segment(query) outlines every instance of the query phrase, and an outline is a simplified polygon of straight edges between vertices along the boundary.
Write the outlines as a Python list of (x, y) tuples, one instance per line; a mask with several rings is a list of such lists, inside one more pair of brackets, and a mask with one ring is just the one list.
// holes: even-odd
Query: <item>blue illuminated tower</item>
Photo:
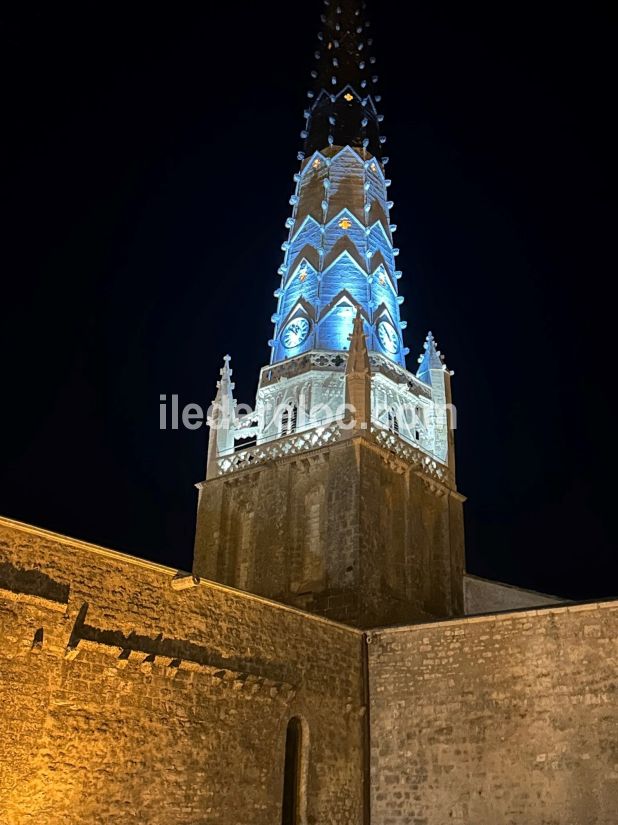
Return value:
[[(285, 222), (289, 234), (282, 246), (284, 256), (278, 271), (281, 280), (274, 294), (277, 300), (269, 366), (261, 372), (255, 414), (233, 422), (237, 440), (255, 438), (259, 444), (338, 419), (345, 400), (344, 377), (346, 356), (355, 316), (360, 312), (372, 373), (372, 420), (377, 427), (396, 428), (399, 435), (444, 461), (446, 457), (445, 419), (438, 420), (431, 399), (429, 372), (420, 381), (405, 369), (407, 351), (401, 334), (406, 325), (400, 318), (399, 270), (395, 267), (399, 251), (392, 242), (396, 227), (389, 219), (393, 203), (388, 198), (387, 158), (383, 154), (382, 118), (370, 27), (361, 4), (349, 0), (325, 4), (305, 118), (294, 191), (290, 199), (292, 212)], [(211, 477), (230, 465), (221, 455), (219, 465), (208, 470)]]
[[(363, 5), (353, 0), (326, 1), (301, 137), (303, 141), (279, 270), (270, 363), (261, 370), (254, 411), (241, 415), (233, 395), (229, 357), (225, 361), (212, 416), (206, 481), (200, 485), (195, 572), (325, 614), (361, 620), (452, 614), (460, 610), (463, 563), (462, 499), (455, 488), (450, 376), (430, 332), (417, 374), (407, 371), (397, 261), (386, 167), (373, 44)], [(421, 574), (419, 566), (433, 559), (430, 573)], [(339, 512), (335, 503), (347, 502), (345, 513)], [(381, 477), (383, 463), (391, 469)]]
[(404, 299), (398, 294), (397, 250), (393, 244), (394, 225), (390, 223), (389, 181), (385, 175), (387, 160), (381, 152), (385, 139), (380, 133), (379, 95), (375, 93), (377, 79), (368, 22), (364, 18), (363, 9), (352, 2), (331, 3), (326, 7), (316, 58), (313, 87), (308, 93), (309, 104), (305, 112), (306, 125), (300, 136), (305, 140), (299, 172), (295, 175), (296, 189), (290, 200), (293, 210), (286, 223), (290, 233), (283, 245), (284, 259), (280, 269), (281, 283), (275, 294), (278, 299), (270, 363), (274, 364), (312, 350), (346, 351), (356, 309), (361, 309), (369, 349), (404, 367), (407, 350), (403, 347), (399, 306)]

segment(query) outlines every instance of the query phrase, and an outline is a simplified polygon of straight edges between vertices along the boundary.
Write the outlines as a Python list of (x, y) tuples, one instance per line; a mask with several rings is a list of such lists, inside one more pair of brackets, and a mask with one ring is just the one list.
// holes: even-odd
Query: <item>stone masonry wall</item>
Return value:
[(386, 825), (614, 825), (618, 820), (618, 711), (616, 690), (618, 657), (618, 602), (554, 607), (374, 632), (369, 647), (372, 761), (372, 824)]
[(478, 577), (465, 573), (463, 579), (465, 615), (474, 615), (550, 605), (567, 601), (557, 597)]
[(330, 446), (260, 464), (255, 467), (206, 481), (200, 489), (194, 561), (195, 573), (346, 623), (367, 627), (463, 614), (463, 581), (464, 537), (461, 495), (428, 478), (390, 452), (356, 436)]
[(0, 520), (0, 824), (6, 825), (30, 823), (74, 825), (145, 823), (149, 825), (272, 825), (281, 821), (282, 774), (286, 725), (291, 716), (301, 715), (309, 741), (303, 775), (306, 825), (346, 825), (363, 822), (363, 745), (362, 636), (356, 631), (209, 582), (177, 592), (170, 587), (175, 571), (4, 520)]

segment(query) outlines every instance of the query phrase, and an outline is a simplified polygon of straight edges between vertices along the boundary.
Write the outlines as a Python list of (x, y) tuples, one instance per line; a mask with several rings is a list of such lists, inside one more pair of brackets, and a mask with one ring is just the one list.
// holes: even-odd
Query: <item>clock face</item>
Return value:
[(309, 334), (310, 326), (308, 319), (301, 317), (288, 322), (282, 334), (282, 341), (285, 348), (290, 349), (300, 346), (305, 340)]
[(399, 339), (396, 331), (390, 322), (383, 320), (379, 322), (377, 329), (379, 341), (384, 349), (391, 354), (395, 354), (399, 348)]

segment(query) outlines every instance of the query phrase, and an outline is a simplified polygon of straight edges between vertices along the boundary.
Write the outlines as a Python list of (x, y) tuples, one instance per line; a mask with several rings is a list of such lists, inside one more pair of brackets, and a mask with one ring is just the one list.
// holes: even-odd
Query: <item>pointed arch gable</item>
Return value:
[(372, 257), (372, 266), (374, 266), (373, 271), (381, 266), (385, 269), (386, 273), (391, 281), (395, 293), (397, 292), (396, 281), (397, 281), (390, 261), (385, 258), (381, 250), (377, 250)]
[(306, 158), (301, 166), (300, 174), (302, 179), (308, 171), (314, 171), (314, 163), (316, 159), (326, 166), (326, 157), (323, 153), (317, 150), (308, 158)]
[(402, 336), (397, 321), (393, 317), (387, 306), (384, 302), (381, 302), (375, 310), (373, 314), (373, 319), (372, 323), (375, 325), (382, 319), (389, 321), (392, 326), (397, 330), (400, 337)]
[(360, 265), (353, 255), (351, 255), (347, 248), (345, 249), (323, 269), (323, 277), (330, 273), (331, 270), (341, 261), (346, 258), (358, 269), (360, 273), (366, 277), (368, 273), (365, 267)]
[(342, 160), (344, 155), (349, 154), (355, 164), (359, 166), (362, 170), (364, 167), (364, 160), (359, 153), (358, 149), (347, 144), (338, 150), (331, 156), (330, 161), (331, 167)]
[(295, 242), (300, 234), (311, 225), (313, 225), (310, 227), (319, 231), (321, 225), (320, 221), (315, 218), (313, 214), (307, 212), (299, 223), (298, 219), (294, 226), (293, 231), (290, 237), (290, 244)]
[(308, 258), (303, 255), (300, 260), (296, 259), (297, 263), (294, 267), (290, 269), (290, 274), (286, 282), (286, 288), (290, 284), (297, 278), (304, 267), (310, 277), (314, 276), (318, 270), (308, 259)]
[(365, 161), (365, 165), (367, 170), (368, 176), (375, 175), (379, 179), (381, 186), (385, 186), (386, 179), (383, 167), (379, 159), (373, 156), (369, 156)]
[(290, 321), (299, 316), (303, 316), (308, 318), (312, 322), (316, 322), (316, 315), (314, 306), (301, 296), (286, 315), (279, 322), (278, 330), (284, 329)]
[(360, 308), (361, 313), (366, 322), (370, 323), (370, 319), (365, 308), (357, 301), (347, 289), (343, 289), (320, 311), (318, 320), (321, 322), (330, 314), (345, 303), (349, 304), (356, 312)]
[(371, 273), (375, 283), (379, 278), (381, 274), (384, 274), (386, 280), (386, 284), (391, 289), (394, 296), (396, 297), (397, 291), (395, 284), (395, 281), (380, 251), (379, 251), (372, 257), (372, 262), (377, 264)]
[(286, 281), (286, 286), (292, 279), (293, 275), (301, 263), (303, 259), (309, 263), (316, 272), (319, 271), (320, 261), (318, 250), (309, 244), (307, 244), (300, 249), (288, 266), (288, 273), (290, 273)]
[(321, 311), (317, 327), (317, 339), (321, 348), (339, 350), (348, 350), (355, 318), (360, 308), (365, 327), (371, 328), (367, 318), (367, 312), (359, 299), (354, 297), (350, 290), (344, 289), (339, 291)]
[(390, 227), (388, 230), (380, 218), (372, 222), (368, 227), (371, 234), (375, 231), (380, 231), (389, 245), (392, 245), (392, 236), (390, 232)]
[(324, 273), (328, 272), (334, 264), (335, 264), (345, 255), (352, 260), (363, 273), (366, 278), (367, 274), (366, 265), (356, 245), (350, 237), (346, 235), (341, 235), (325, 256), (324, 261)]
[(364, 230), (366, 225), (347, 207), (343, 207), (338, 213), (328, 218), (325, 224), (325, 229), (330, 229), (332, 224), (338, 224), (342, 220), (346, 218), (356, 224), (360, 229)]

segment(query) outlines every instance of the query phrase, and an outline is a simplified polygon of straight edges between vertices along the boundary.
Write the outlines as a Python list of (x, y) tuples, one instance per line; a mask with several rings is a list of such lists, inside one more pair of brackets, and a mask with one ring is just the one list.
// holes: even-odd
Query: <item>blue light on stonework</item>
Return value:
[(277, 360), (292, 358), (311, 348), (313, 328), (310, 320), (303, 315), (299, 314), (295, 314), (293, 318), (282, 324), (280, 330), (276, 344), (275, 350), (277, 355)]
[(309, 334), (310, 326), (309, 320), (301, 316), (290, 321), (283, 330), (282, 337), (283, 346), (288, 350), (295, 349), (301, 346), (304, 342)]
[[(283, 246), (285, 254), (282, 266), (272, 354), (272, 362), (296, 356), (311, 349), (346, 351), (349, 347), (349, 338), (357, 308), (361, 308), (364, 314), (368, 347), (405, 367), (405, 349), (401, 343), (399, 305), (395, 259), (391, 234), (387, 189), (380, 163), (373, 159), (361, 159), (358, 150), (346, 146), (332, 152), (316, 153), (306, 160), (295, 179), (296, 189), (291, 200), (295, 210), (288, 223), (289, 235)], [(299, 311), (312, 320), (310, 332), (295, 345), (295, 335), (285, 328)], [(384, 327), (380, 337), (378, 323), (381, 317), (389, 318), (390, 330)]]
[(346, 303), (337, 307), (332, 316), (337, 320), (334, 326), (336, 345), (334, 349), (348, 350), (349, 346), (349, 338), (352, 332), (354, 319), (356, 314), (356, 309), (351, 305)]

